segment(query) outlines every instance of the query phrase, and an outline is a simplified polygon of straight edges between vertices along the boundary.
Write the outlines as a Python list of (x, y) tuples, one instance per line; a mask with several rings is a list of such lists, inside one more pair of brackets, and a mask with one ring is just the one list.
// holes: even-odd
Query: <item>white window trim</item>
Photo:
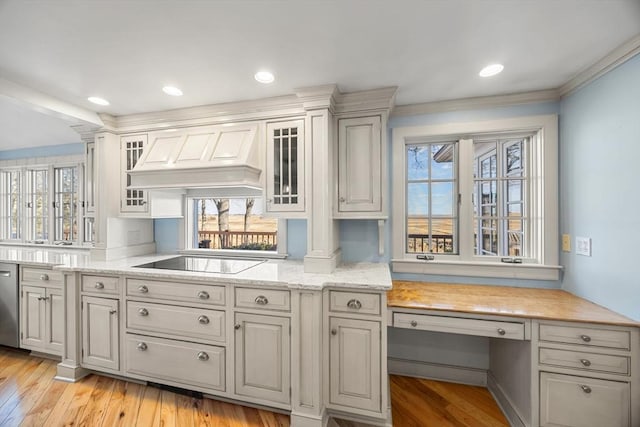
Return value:
[[(562, 267), (558, 265), (559, 259), (558, 234), (558, 120), (556, 115), (544, 115), (501, 119), (497, 120), (394, 128), (392, 132), (393, 154), (393, 186), (392, 209), (393, 217), (392, 268), (393, 272), (424, 274), (546, 280), (559, 280)], [(529, 132), (536, 133), (543, 138), (543, 143), (535, 144), (536, 156), (543, 159), (543, 165), (534, 164), (536, 179), (532, 179), (531, 185), (543, 185), (542, 192), (533, 192), (544, 196), (536, 202), (539, 208), (538, 213), (533, 212), (532, 222), (537, 220), (539, 224), (531, 229), (540, 245), (538, 257), (540, 264), (507, 264), (494, 260), (480, 260), (478, 256), (467, 259), (438, 257), (429, 261), (417, 260), (414, 254), (407, 254), (405, 250), (406, 208), (406, 190), (405, 181), (406, 173), (405, 148), (407, 144), (437, 138), (448, 139), (467, 139), (469, 135), (498, 133)], [(471, 200), (463, 200), (460, 209), (460, 237), (469, 239), (472, 234), (472, 222), (466, 221), (462, 218), (463, 212), (472, 217)], [(464, 175), (470, 173), (460, 168), (459, 173), (460, 186), (467, 185), (471, 178)]]

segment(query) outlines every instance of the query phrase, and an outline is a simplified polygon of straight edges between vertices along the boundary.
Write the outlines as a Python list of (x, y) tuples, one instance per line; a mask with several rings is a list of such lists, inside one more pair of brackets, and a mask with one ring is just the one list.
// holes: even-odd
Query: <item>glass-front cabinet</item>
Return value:
[(128, 135), (121, 138), (121, 152), (122, 156), (121, 163), (122, 174), (121, 181), (121, 189), (122, 193), (121, 202), (121, 213), (144, 213), (148, 212), (148, 198), (147, 191), (138, 189), (132, 189), (127, 187), (131, 184), (131, 178), (129, 173), (135, 166), (142, 155), (143, 150), (147, 143), (147, 135)]
[(266, 190), (266, 200), (267, 212), (275, 213), (282, 212), (303, 212), (305, 208), (304, 179), (304, 119), (290, 121), (267, 123)]

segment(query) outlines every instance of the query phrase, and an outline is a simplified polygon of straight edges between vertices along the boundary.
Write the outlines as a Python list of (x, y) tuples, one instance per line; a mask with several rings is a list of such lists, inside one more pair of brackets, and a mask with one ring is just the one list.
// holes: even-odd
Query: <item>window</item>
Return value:
[(54, 196), (54, 231), (55, 235), (54, 240), (60, 242), (71, 242), (77, 240), (78, 198), (78, 180), (76, 167), (63, 167), (54, 169), (54, 181), (55, 185)]
[(26, 171), (25, 201), (26, 225), (26, 238), (28, 241), (37, 242), (48, 240), (48, 169), (30, 169)]
[(187, 198), (188, 209), (187, 232), (187, 249), (233, 250), (240, 251), (259, 251), (277, 253), (279, 246), (278, 219), (264, 216), (264, 203), (262, 198)]
[(557, 119), (554, 115), (497, 121), (400, 128), (393, 130), (393, 182), (394, 188), (393, 211), (393, 271), (399, 272), (541, 279), (558, 279), (557, 214)]
[(3, 240), (20, 240), (22, 236), (20, 213), (21, 175), (20, 170), (10, 170), (8, 171), (2, 171), (0, 175), (0, 223), (0, 238)]

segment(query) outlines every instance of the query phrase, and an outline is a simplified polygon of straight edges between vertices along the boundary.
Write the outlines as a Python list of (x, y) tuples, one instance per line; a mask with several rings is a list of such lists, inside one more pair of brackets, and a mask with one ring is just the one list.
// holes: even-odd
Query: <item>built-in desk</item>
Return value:
[(392, 327), (488, 337), (490, 341), (490, 365), (487, 375), (487, 384), (513, 426), (635, 427), (640, 426), (639, 323), (562, 290), (394, 281), (393, 289), (387, 292), (388, 324)]

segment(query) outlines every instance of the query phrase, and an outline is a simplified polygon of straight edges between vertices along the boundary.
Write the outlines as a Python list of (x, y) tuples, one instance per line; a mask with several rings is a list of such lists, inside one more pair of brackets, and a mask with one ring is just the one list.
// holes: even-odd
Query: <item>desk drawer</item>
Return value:
[(262, 289), (252, 288), (235, 288), (235, 306), (239, 307), (269, 310), (286, 311), (290, 311), (290, 292), (285, 290)]
[(99, 276), (87, 275), (82, 275), (82, 292), (90, 292), (104, 294), (118, 294), (120, 289), (119, 285), (119, 281), (118, 277)]
[(580, 369), (590, 371), (629, 375), (629, 357), (597, 354), (556, 349), (539, 348), (539, 361), (541, 364)]
[(356, 292), (330, 291), (330, 311), (337, 312), (342, 312), (378, 315), (380, 314), (380, 295), (376, 294)]
[(215, 286), (174, 282), (168, 282), (152, 280), (134, 279), (127, 279), (127, 295), (138, 298), (153, 298), (166, 300), (216, 305), (225, 305), (225, 286)]
[(64, 280), (64, 276), (62, 272), (58, 271), (54, 271), (50, 268), (30, 267), (22, 267), (20, 279), (21, 283), (39, 286), (49, 286), (62, 287)]
[(393, 320), (393, 326), (397, 327), (451, 333), (509, 339), (524, 340), (525, 336), (524, 325), (523, 323), (486, 320), (476, 319), (441, 316), (400, 313), (394, 313)]
[(539, 329), (539, 337), (540, 341), (545, 341), (599, 347), (622, 349), (626, 350), (630, 349), (630, 331), (599, 329), (583, 326), (564, 326), (558, 325), (540, 324)]

